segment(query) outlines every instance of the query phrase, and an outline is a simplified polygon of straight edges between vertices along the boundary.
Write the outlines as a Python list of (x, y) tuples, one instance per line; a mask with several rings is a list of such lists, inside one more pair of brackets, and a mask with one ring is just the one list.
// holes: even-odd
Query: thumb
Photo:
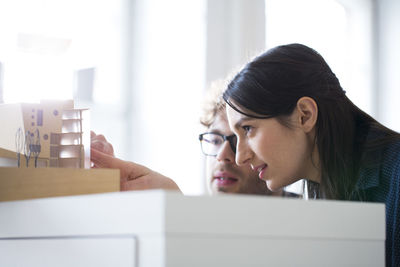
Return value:
[(95, 149), (91, 149), (91, 160), (94, 164), (96, 167), (103, 168), (119, 168), (119, 164), (117, 160), (114, 159), (117, 159), (107, 154), (101, 152)]

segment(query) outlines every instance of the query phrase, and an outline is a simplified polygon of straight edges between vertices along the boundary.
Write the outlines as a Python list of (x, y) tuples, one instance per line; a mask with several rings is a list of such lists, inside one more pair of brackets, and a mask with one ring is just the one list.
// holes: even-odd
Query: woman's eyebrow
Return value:
[(254, 118), (247, 117), (243, 117), (237, 121), (234, 125), (234, 128), (239, 128), (243, 123), (254, 120)]

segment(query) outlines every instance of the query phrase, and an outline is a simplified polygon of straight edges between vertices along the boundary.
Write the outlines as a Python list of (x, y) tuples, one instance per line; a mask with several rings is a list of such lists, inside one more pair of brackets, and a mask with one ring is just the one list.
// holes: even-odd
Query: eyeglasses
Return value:
[(225, 141), (229, 142), (230, 147), (234, 153), (236, 153), (236, 149), (237, 137), (234, 135), (227, 136), (217, 133), (204, 133), (199, 135), (199, 138), (203, 154), (207, 155), (208, 156), (216, 156), (219, 152)]

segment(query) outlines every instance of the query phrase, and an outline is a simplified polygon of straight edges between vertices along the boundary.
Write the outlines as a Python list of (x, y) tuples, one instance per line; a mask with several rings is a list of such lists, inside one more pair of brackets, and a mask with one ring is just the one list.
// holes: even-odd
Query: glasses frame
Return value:
[(236, 146), (237, 140), (234, 144), (234, 141), (236, 137), (234, 134), (232, 135), (227, 136), (219, 133), (211, 132), (206, 132), (199, 135), (199, 139), (201, 146), (202, 151), (204, 155), (209, 156), (217, 156), (219, 152), (219, 151), (215, 154), (208, 154), (204, 152), (202, 142), (204, 139), (203, 135), (211, 134), (219, 136), (223, 138), (224, 142), (227, 141), (228, 141), (230, 147), (234, 154), (236, 154)]

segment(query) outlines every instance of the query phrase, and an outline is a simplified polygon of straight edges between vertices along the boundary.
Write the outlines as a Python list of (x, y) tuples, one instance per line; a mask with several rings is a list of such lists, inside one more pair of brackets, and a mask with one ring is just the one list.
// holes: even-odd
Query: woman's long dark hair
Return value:
[[(250, 117), (259, 118), (266, 118), (275, 117), (284, 125), (291, 127), (285, 122), (285, 118), (292, 113), (299, 99), (304, 96), (312, 97), (318, 105), (318, 118), (316, 124), (316, 130), (315, 143), (318, 149), (320, 159), (321, 181), (320, 189), (326, 197), (337, 199), (350, 199), (353, 192), (364, 157), (365, 148), (372, 150), (400, 136), (379, 123), (352, 103), (346, 95), (335, 75), (320, 54), (309, 47), (299, 44), (291, 44), (276, 47), (259, 56), (249, 63), (233, 78), (223, 96), (224, 100), (237, 111)], [(371, 129), (383, 134), (383, 138), (367, 144), (365, 142), (368, 133)], [(253, 112), (258, 115), (244, 113), (243, 108)]]

